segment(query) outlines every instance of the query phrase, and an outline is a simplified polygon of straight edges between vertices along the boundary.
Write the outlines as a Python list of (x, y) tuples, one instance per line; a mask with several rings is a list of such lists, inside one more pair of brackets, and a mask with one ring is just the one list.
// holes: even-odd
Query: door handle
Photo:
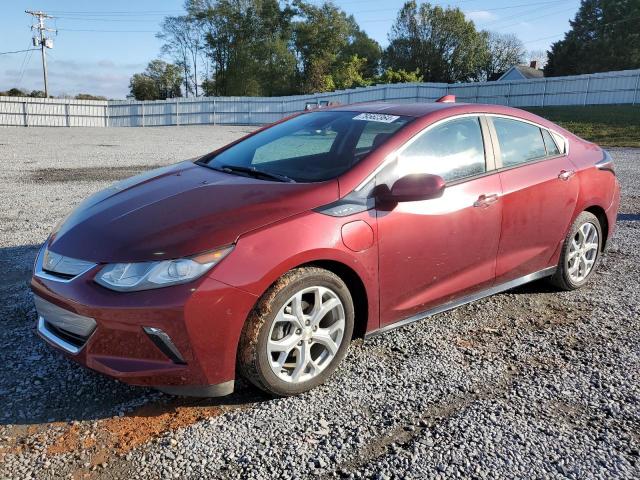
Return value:
[(474, 202), (473, 206), (476, 207), (487, 207), (497, 202), (499, 198), (499, 194), (483, 194), (478, 197), (478, 199)]
[(563, 170), (559, 173), (558, 178), (561, 180), (566, 181), (570, 179), (575, 173), (575, 171), (571, 170)]

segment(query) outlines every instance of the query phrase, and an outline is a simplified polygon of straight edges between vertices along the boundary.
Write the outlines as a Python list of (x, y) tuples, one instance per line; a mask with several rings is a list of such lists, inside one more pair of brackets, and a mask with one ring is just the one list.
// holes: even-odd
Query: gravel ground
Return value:
[(170, 127), (150, 129), (0, 129), (0, 264), (6, 276), (0, 286), (0, 344), (3, 360), (0, 387), (0, 478), (276, 478), (338, 477), (355, 478), (639, 478), (640, 467), (640, 150), (622, 149), (612, 150), (624, 191), (617, 233), (593, 281), (580, 291), (559, 293), (541, 281), (495, 296), (365, 342), (356, 340), (342, 366), (326, 385), (299, 397), (273, 400), (244, 385), (228, 398), (199, 400), (183, 399), (121, 384), (71, 363), (38, 339), (34, 333), (35, 314), (27, 285), (36, 249), (59, 219), (83, 198), (119, 178), (205, 152), (242, 134), (248, 127)]

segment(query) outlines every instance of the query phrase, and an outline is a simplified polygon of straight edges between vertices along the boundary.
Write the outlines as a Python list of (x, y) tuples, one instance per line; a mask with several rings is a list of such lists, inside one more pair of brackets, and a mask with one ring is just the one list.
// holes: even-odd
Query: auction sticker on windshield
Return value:
[(353, 118), (353, 120), (371, 121), (376, 122), (387, 123), (391, 123), (401, 117), (398, 116), (390, 115), (373, 113), (361, 113)]

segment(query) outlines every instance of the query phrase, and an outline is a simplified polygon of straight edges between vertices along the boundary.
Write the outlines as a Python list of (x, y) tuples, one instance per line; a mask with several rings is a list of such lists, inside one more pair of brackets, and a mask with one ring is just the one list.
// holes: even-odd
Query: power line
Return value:
[[(635, 17), (626, 18), (615, 21), (609, 22), (599, 25), (599, 27), (606, 27), (612, 25), (629, 21), (634, 20), (640, 19), (640, 15)], [(538, 38), (529, 40), (523, 42), (524, 44), (533, 43), (542, 40), (546, 40), (552, 38), (562, 36), (568, 32), (563, 32), (552, 35)]]
[(110, 17), (132, 17), (137, 16), (141, 17), (154, 16), (162, 16), (176, 14), (185, 14), (185, 11), (173, 10), (171, 11), (151, 11), (147, 12), (143, 11), (101, 11), (51, 11), (56, 16), (88, 16), (97, 17), (101, 16)]
[(18, 79), (18, 83), (17, 86), (19, 89), (22, 85), (22, 81), (26, 72), (26, 71), (30, 64), (33, 55), (33, 51), (29, 51), (25, 56), (23, 64), (21, 68), (20, 75)]
[[(532, 13), (534, 14), (539, 12), (541, 8), (535, 7), (530, 9), (525, 10), (509, 15), (505, 17), (499, 18), (485, 22), (478, 22), (478, 24), (484, 28), (489, 25), (499, 25), (513, 19), (517, 18), (521, 19), (527, 15)], [(568, 8), (564, 8), (556, 13), (562, 12), (566, 10), (574, 10), (576, 7), (572, 7)], [(554, 2), (561, 4), (557, 6), (562, 6), (561, 3), (563, 2)], [(490, 27), (493, 28), (499, 28), (497, 27)]]
[[(514, 18), (521, 17), (526, 13), (531, 13), (528, 11), (526, 12), (521, 12), (517, 14), (488, 22), (473, 22), (481, 29), (488, 29), (492, 30), (505, 28), (511, 26), (520, 24), (520, 21), (515, 23), (502, 25), (499, 25)], [(573, 10), (573, 6), (568, 9), (562, 9), (558, 11), (554, 11), (539, 17), (535, 17), (527, 18), (527, 20), (531, 20), (561, 13)], [(361, 20), (360, 23), (366, 23), (389, 22), (389, 18), (379, 18), (381, 19)], [(535, 7), (534, 11), (538, 11), (539, 9)], [(557, 3), (555, 0), (553, 3)]]
[(493, 26), (490, 28), (494, 30), (497, 29), (503, 29), (518, 25), (524, 22), (522, 21), (533, 20), (537, 20), (543, 18), (560, 14), (566, 12), (573, 11), (573, 7), (552, 12), (543, 15), (527, 18), (526, 20), (522, 20), (508, 24), (502, 24), (498, 26)]
[[(531, 2), (515, 5), (477, 10), (464, 11), (465, 15), (472, 13), (476, 13), (496, 11), (521, 8), (531, 6), (548, 5), (546, 4), (558, 3), (558, 0), (546, 0), (539, 2)], [(389, 11), (400, 11), (402, 8), (384, 8), (382, 9), (358, 10), (358, 13), (367, 13)]]
[(534, 43), (538, 41), (545, 40), (561, 36), (567, 32), (564, 32), (560, 33), (548, 36), (538, 38), (530, 40), (525, 41), (521, 42), (526, 45), (527, 44)]
[(157, 33), (157, 30), (111, 30), (89, 29), (77, 29), (59, 28), (58, 31), (75, 32), (87, 32), (110, 33)]
[(136, 19), (126, 18), (122, 19), (108, 18), (79, 17), (78, 17), (56, 16), (55, 19), (61, 19), (66, 21), (99, 22), (116, 22), (139, 23), (157, 23), (161, 21), (161, 19), (149, 20), (151, 19)]
[(0, 52), (0, 55), (4, 55), (11, 54), (27, 52), (35, 50), (39, 50), (36, 48), (30, 48), (32, 49), (27, 49), (21, 50), (4, 52)]
[[(556, 4), (562, 2), (557, 0), (549, 1), (548, 0), (544, 2), (537, 2), (525, 4), (521, 4), (517, 6), (504, 7), (500, 7), (501, 9), (510, 8), (521, 8), (527, 6), (537, 5), (535, 8), (519, 12), (515, 14), (505, 17), (496, 19), (491, 21), (483, 22), (474, 21), (475, 24), (484, 29), (491, 25), (490, 29), (501, 28), (505, 28), (502, 26), (496, 26), (515, 18), (522, 17), (527, 14), (539, 11), (539, 5), (546, 4)], [(381, 18), (379, 19), (368, 19), (360, 20), (359, 23), (369, 23), (388, 22), (390, 18)], [(493, 9), (487, 9), (485, 10), (479, 10), (463, 12), (467, 15), (474, 13), (478, 13), (486, 11), (493, 11)], [(556, 10), (553, 14), (561, 13), (565, 11), (569, 11), (574, 9), (574, 7), (557, 11)], [(541, 17), (533, 17), (537, 19)]]
[[(125, 17), (121, 19), (111, 19), (110, 21), (137, 21), (129, 18), (135, 16), (146, 17), (150, 15), (156, 15), (185, 14), (185, 11), (175, 10), (125, 11), (77, 11), (55, 10), (51, 12), (59, 18), (64, 18), (71, 19), (70, 17), (92, 21), (108, 21), (107, 19), (101, 19), (95, 17)], [(519, 8), (528, 6), (541, 5), (552, 3), (557, 3), (557, 0), (537, 2), (529, 2), (516, 5), (505, 6), (472, 11), (467, 13), (476, 13), (482, 11), (495, 11)], [(389, 11), (399, 11), (402, 7), (388, 7), (380, 9), (359, 10), (358, 13), (363, 13)], [(345, 4), (370, 3), (370, 0), (356, 0), (352, 1), (341, 1), (339, 7)], [(480, 1), (478, 0), (458, 0), (457, 4), (463, 3), (466, 1)], [(454, 8), (458, 5), (452, 5)]]
[[(26, 70), (26, 68), (30, 61), (32, 56), (33, 52), (34, 49), (27, 49), (23, 57), (22, 62), (19, 73), (17, 84), (17, 88), (20, 88), (24, 74)], [(31, 43), (30, 41), (28, 47)]]

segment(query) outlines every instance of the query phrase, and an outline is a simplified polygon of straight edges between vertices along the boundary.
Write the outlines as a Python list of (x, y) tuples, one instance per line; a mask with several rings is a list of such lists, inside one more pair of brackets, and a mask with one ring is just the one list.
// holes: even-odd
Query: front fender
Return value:
[[(368, 319), (367, 330), (379, 328), (377, 223), (373, 211), (364, 212), (347, 217), (334, 217), (310, 211), (248, 233), (240, 237), (233, 252), (214, 269), (211, 276), (217, 280), (245, 291), (259, 297), (281, 276), (288, 271), (301, 265), (323, 261), (337, 262), (353, 270), (361, 280), (367, 292), (368, 304)], [(368, 248), (357, 252), (349, 249), (344, 243), (342, 237), (342, 226), (357, 220), (362, 220), (370, 226), (373, 233), (373, 242)]]

